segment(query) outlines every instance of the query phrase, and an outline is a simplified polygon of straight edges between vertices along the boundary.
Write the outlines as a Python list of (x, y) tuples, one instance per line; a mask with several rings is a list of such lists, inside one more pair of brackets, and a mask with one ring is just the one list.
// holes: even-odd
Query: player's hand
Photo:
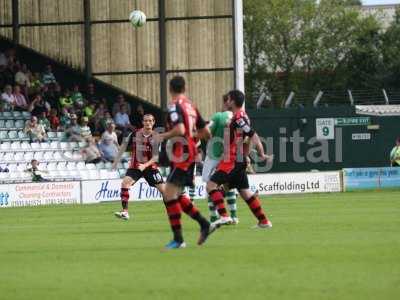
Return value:
[(146, 168), (146, 165), (144, 164), (139, 164), (138, 167), (139, 170), (143, 172)]

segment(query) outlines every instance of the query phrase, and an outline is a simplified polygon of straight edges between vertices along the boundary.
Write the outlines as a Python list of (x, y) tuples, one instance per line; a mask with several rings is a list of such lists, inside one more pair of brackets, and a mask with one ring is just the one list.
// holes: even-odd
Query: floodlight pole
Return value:
[(235, 88), (245, 92), (244, 59), (244, 44), (243, 21), (243, 0), (232, 0), (233, 23), (234, 57), (234, 80)]
[(163, 122), (164, 122), (165, 114), (167, 111), (168, 100), (167, 89), (167, 60), (166, 37), (166, 11), (165, 0), (159, 0), (159, 41), (160, 75), (160, 98)]

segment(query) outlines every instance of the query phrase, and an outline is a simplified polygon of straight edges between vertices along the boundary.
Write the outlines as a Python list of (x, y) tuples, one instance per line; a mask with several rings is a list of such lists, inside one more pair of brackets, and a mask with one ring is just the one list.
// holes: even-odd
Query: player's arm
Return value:
[(156, 163), (158, 163), (158, 156), (153, 156), (150, 160), (145, 163), (140, 163), (138, 167), (140, 168), (138, 169), (142, 171), (144, 170), (151, 166), (152, 165)]
[(182, 111), (180, 106), (176, 104), (174, 104), (169, 106), (168, 111), (168, 119), (171, 124), (172, 129), (163, 133), (158, 134), (158, 140), (163, 141), (163, 140), (167, 140), (177, 136), (183, 136), (185, 133), (185, 128), (183, 120), (183, 116)]
[(122, 142), (120, 147), (119, 148), (118, 152), (115, 158), (111, 168), (113, 170), (115, 170), (118, 164), (121, 160), (123, 154), (126, 150), (131, 139), (133, 133), (130, 133)]
[(241, 129), (243, 132), (246, 141), (247, 137), (248, 138), (250, 142), (250, 149), (253, 145), (261, 159), (262, 160), (272, 161), (273, 157), (273, 155), (266, 155), (261, 141), (258, 135), (255, 131), (250, 125), (248, 121), (245, 118), (241, 118), (236, 121), (236, 127)]
[(198, 117), (197, 116), (196, 125), (196, 130), (197, 128), (196, 134), (196, 138), (200, 140), (207, 140), (211, 138), (211, 134), (210, 130), (207, 126), (207, 124), (205, 120), (203, 118), (198, 110), (196, 109)]

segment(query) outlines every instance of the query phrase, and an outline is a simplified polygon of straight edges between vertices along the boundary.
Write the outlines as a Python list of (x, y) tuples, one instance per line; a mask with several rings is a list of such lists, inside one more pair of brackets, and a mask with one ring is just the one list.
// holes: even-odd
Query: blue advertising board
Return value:
[(400, 188), (400, 168), (382, 167), (384, 168), (359, 168), (343, 169), (343, 178), (344, 190), (347, 191), (369, 189), (397, 188)]

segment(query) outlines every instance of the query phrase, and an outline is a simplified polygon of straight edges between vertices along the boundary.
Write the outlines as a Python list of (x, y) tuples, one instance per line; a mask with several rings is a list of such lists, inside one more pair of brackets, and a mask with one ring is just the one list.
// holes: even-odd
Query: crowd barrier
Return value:
[[(112, 180), (104, 180), (61, 182), (27, 183), (4, 185), (0, 185), (0, 207), (38, 206), (39, 205), (62, 204), (87, 204), (114, 201), (119, 201), (121, 179), (114, 179)], [(249, 175), (250, 188), (262, 195), (289, 194), (293, 193), (338, 192), (342, 191), (341, 173), (339, 170), (332, 172), (313, 172), (270, 174), (263, 174)], [(130, 190), (130, 199), (138, 201), (146, 201), (161, 200), (161, 194), (154, 188), (149, 186), (145, 180), (141, 179)], [(196, 177), (195, 199), (206, 198), (206, 191), (205, 186), (200, 177)]]

